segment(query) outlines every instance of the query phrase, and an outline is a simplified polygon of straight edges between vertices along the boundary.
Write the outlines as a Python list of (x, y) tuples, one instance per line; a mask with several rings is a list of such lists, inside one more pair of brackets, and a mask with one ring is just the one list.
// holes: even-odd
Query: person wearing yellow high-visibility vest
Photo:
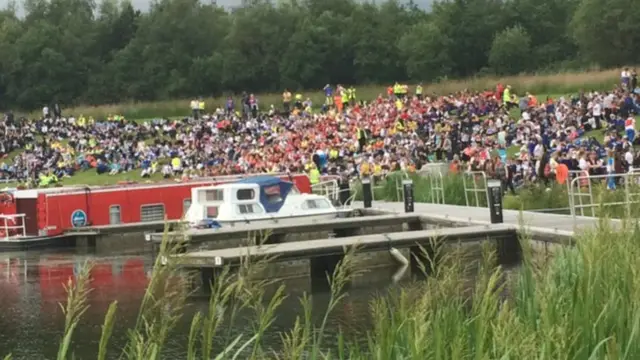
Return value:
[(190, 103), (190, 108), (192, 112), (192, 116), (194, 119), (198, 119), (199, 109), (199, 101), (195, 99), (192, 99)]
[(46, 174), (42, 173), (40, 173), (39, 176), (39, 182), (38, 186), (41, 187), (45, 187), (49, 185), (50, 179)]
[(505, 106), (508, 110), (509, 108), (509, 104), (511, 101), (511, 86), (509, 85), (504, 89), (503, 96), (503, 106)]
[(401, 87), (399, 83), (397, 81), (393, 86), (393, 93), (396, 99), (400, 98), (401, 94)]
[(171, 161), (172, 168), (173, 172), (174, 175), (181, 174), (182, 174), (183, 171), (182, 166), (182, 162), (180, 158), (181, 157), (175, 156)]
[(348, 98), (351, 106), (355, 106), (356, 100), (356, 91), (355, 87), (351, 86), (350, 87), (348, 90)]
[(312, 164), (309, 173), (309, 177), (311, 185), (319, 184), (321, 176), (320, 172), (315, 165), (316, 164)]
[(343, 107), (343, 109), (346, 109), (348, 107), (349, 103), (349, 93), (347, 89), (346, 88), (342, 88), (341, 91), (341, 100)]
[(421, 84), (419, 84), (416, 86), (416, 90), (415, 93), (418, 99), (421, 100), (423, 99), (423, 88)]
[(401, 96), (404, 100), (408, 95), (408, 86), (405, 84), (401, 84), (400, 87)]
[(205, 113), (205, 103), (203, 99), (200, 99), (198, 105), (199, 108), (198, 109), (199, 117), (202, 117)]

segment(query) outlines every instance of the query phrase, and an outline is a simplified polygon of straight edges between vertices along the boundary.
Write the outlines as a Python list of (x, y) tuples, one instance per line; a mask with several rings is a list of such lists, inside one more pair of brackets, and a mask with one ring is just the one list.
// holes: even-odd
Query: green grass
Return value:
[[(373, 325), (364, 332), (352, 334), (341, 330), (331, 333), (326, 331), (327, 318), (349, 296), (346, 285), (363, 271), (352, 261), (359, 248), (346, 249), (343, 259), (331, 276), (331, 296), (325, 314), (312, 314), (311, 297), (307, 293), (299, 299), (303, 309), (297, 316), (294, 326), (280, 334), (280, 342), (264, 343), (264, 334), (271, 329), (275, 317), (287, 295), (284, 285), (278, 285), (274, 295), (266, 296), (264, 288), (278, 279), (269, 282), (252, 280), (273, 258), (254, 261), (246, 260), (238, 269), (224, 268), (211, 288), (208, 311), (194, 315), (188, 339), (186, 359), (307, 359), (311, 360), (342, 359), (358, 360), (419, 359), (447, 360), (452, 359), (608, 359), (632, 360), (640, 358), (640, 280), (636, 273), (640, 265), (640, 228), (632, 220), (614, 231), (604, 219), (597, 229), (580, 232), (575, 247), (557, 246), (551, 254), (541, 254), (526, 235), (521, 238), (522, 265), (515, 269), (505, 270), (498, 266), (494, 243), (484, 243), (481, 259), (468, 260), (460, 247), (443, 245), (437, 238), (428, 245), (434, 252), (422, 251), (427, 258), (421, 268), (430, 273), (428, 281), (417, 281), (378, 295), (370, 303), (369, 317)], [(149, 285), (140, 306), (138, 321), (128, 332), (128, 341), (122, 350), (109, 348), (110, 337), (117, 315), (117, 303), (113, 303), (106, 314), (96, 358), (102, 360), (121, 351), (121, 358), (132, 360), (155, 360), (160, 358), (169, 336), (182, 316), (189, 292), (174, 260), (180, 244), (165, 237)], [(73, 333), (87, 309), (89, 263), (79, 274), (78, 278), (67, 285), (68, 301), (61, 305), (66, 316), (64, 337), (60, 341), (59, 360), (73, 358)], [(249, 330), (247, 335), (231, 335), (230, 328), (240, 325)], [(242, 308), (254, 313), (249, 319), (237, 316)], [(226, 344), (215, 349), (214, 342)], [(167, 259), (166, 265), (160, 265), (163, 258)], [(218, 308), (226, 309), (222, 316)]]
[[(142, 178), (140, 175), (142, 170), (138, 169), (128, 172), (115, 175), (104, 174), (98, 175), (95, 169), (92, 169), (84, 171), (79, 171), (69, 178), (60, 178), (59, 185), (70, 186), (84, 185), (97, 186), (115, 185), (120, 182), (135, 182), (140, 183), (165, 181), (169, 182), (175, 180), (164, 180), (160, 172), (159, 171), (149, 178)], [(7, 183), (0, 184), (3, 187), (16, 187), (20, 185), (18, 182), (9, 182)]]

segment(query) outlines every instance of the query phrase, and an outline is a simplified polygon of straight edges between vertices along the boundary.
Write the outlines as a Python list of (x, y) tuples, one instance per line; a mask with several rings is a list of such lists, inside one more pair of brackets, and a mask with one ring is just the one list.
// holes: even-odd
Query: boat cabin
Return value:
[(326, 197), (310, 194), (301, 194), (293, 184), (276, 177), (265, 176), (243, 179), (236, 182), (206, 187), (192, 188), (192, 203), (186, 215), (187, 220), (192, 223), (199, 223), (203, 221), (231, 222), (236, 221), (246, 221), (287, 217), (308, 216), (330, 212), (335, 213), (335, 209)]

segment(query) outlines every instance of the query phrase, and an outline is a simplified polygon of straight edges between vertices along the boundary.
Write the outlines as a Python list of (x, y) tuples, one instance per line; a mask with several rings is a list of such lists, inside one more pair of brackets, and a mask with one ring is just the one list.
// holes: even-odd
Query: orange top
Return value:
[(558, 184), (563, 185), (567, 180), (569, 173), (568, 167), (564, 164), (558, 164), (557, 168), (556, 169), (556, 179), (558, 183)]

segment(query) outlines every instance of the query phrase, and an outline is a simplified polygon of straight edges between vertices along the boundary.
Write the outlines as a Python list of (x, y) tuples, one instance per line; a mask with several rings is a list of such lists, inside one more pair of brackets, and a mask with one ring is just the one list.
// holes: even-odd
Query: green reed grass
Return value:
[[(212, 285), (207, 314), (198, 313), (192, 318), (187, 347), (187, 359), (375, 359), (437, 359), (638, 359), (640, 355), (640, 228), (636, 221), (627, 220), (614, 224), (603, 217), (597, 228), (580, 231), (575, 247), (560, 247), (553, 257), (539, 260), (532, 240), (525, 233), (520, 240), (523, 258), (521, 266), (515, 269), (504, 269), (496, 263), (495, 243), (484, 242), (480, 259), (471, 262), (464, 256), (462, 245), (444, 245), (443, 239), (433, 240), (420, 249), (425, 260), (417, 265), (430, 277), (425, 281), (415, 281), (375, 297), (370, 303), (371, 329), (353, 338), (342, 331), (326, 333), (326, 323), (333, 310), (348, 296), (347, 285), (359, 272), (353, 260), (357, 247), (346, 249), (343, 260), (330, 277), (331, 294), (327, 309), (318, 322), (312, 314), (311, 295), (305, 293), (300, 299), (303, 310), (290, 330), (280, 334), (281, 344), (265, 344), (263, 335), (269, 330), (286, 295), (284, 286), (280, 285), (272, 295), (266, 295), (265, 288), (275, 282), (256, 280), (259, 271), (276, 258), (256, 258), (248, 254), (239, 269), (222, 268)], [(163, 242), (158, 259), (166, 259), (166, 264), (157, 263), (140, 308), (138, 322), (129, 332), (129, 339), (119, 358), (147, 360), (159, 359), (169, 334), (182, 314), (189, 291), (179, 274), (176, 256), (179, 244), (175, 240)], [(74, 281), (67, 284), (68, 302), (62, 307), (65, 315), (65, 332), (60, 344), (59, 360), (72, 357), (72, 338), (78, 322), (87, 309), (89, 270), (91, 265), (87, 264)], [(107, 311), (97, 358), (105, 358), (117, 310), (115, 301)], [(236, 321), (238, 312), (244, 309), (253, 311), (252, 335), (232, 335), (231, 328)], [(327, 339), (335, 340), (336, 346), (325, 346)]]

